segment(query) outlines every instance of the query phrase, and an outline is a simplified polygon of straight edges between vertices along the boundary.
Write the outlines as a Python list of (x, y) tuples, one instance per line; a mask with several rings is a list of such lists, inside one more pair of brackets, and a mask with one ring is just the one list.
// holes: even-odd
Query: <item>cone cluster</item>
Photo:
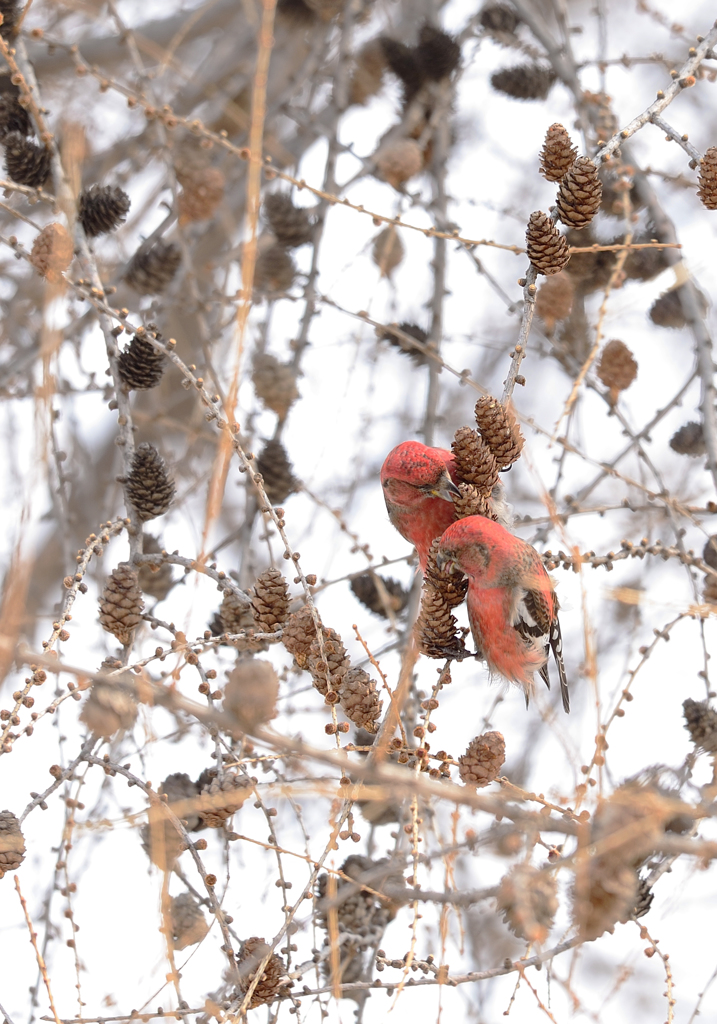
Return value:
[(267, 496), (272, 505), (280, 505), (288, 496), (296, 491), (298, 487), (298, 482), (293, 474), (293, 468), (283, 445), (279, 440), (270, 439), (265, 444), (256, 461), (257, 472), (262, 476), (264, 489)]
[(497, 91), (516, 99), (523, 100), (541, 100), (546, 98), (556, 78), (555, 72), (549, 67), (536, 64), (528, 63), (501, 69), (491, 75), (491, 85)]
[(498, 480), (499, 469), (496, 457), (480, 435), (470, 427), (466, 426), (458, 429), (455, 434), (452, 444), (452, 450), (455, 458), (458, 475), (463, 481), (474, 485), (480, 494), (488, 495)]
[[(148, 390), (157, 386), (160, 382), (166, 367), (166, 356), (146, 339), (147, 331), (134, 335), (128, 348), (118, 356), (118, 373), (127, 389), (142, 390)], [(157, 332), (153, 332), (155, 339), (159, 340), (161, 336)]]
[(129, 644), (134, 630), (140, 621), (144, 606), (138, 582), (138, 573), (127, 563), (120, 563), (107, 578), (100, 601), (100, 623), (106, 631), (112, 633), (122, 645)]
[(73, 242), (63, 224), (52, 222), (44, 227), (34, 239), (29, 261), (33, 266), (40, 276), (52, 283), (59, 282), (72, 261), (74, 252)]
[(505, 740), (501, 733), (494, 731), (490, 731), (472, 739), (465, 753), (458, 758), (460, 779), (466, 784), (481, 788), (488, 785), (496, 779), (505, 760)]
[(130, 474), (126, 481), (127, 495), (135, 509), (138, 517), (141, 521), (147, 521), (165, 514), (170, 507), (175, 495), (175, 484), (168, 472), (164, 461), (155, 447), (149, 443), (143, 441), (135, 450)]
[(130, 200), (128, 195), (120, 188), (116, 186), (102, 186), (94, 184), (80, 192), (78, 203), (78, 216), (86, 235), (90, 238), (114, 231), (125, 220), (130, 208)]
[(43, 186), (49, 177), (51, 169), (51, 155), (49, 150), (36, 144), (19, 131), (9, 131), (4, 136), (3, 143), (5, 150), (5, 167), (8, 177), (12, 180), (25, 186), (38, 188)]
[(548, 128), (543, 147), (540, 154), (540, 171), (548, 181), (557, 182), (563, 179), (574, 163), (577, 155), (577, 150), (572, 144), (571, 138), (562, 124), (556, 122)]
[(526, 235), (526, 245), (528, 258), (540, 273), (547, 275), (557, 274), (564, 269), (570, 259), (568, 241), (558, 230), (550, 217), (541, 211), (537, 211), (530, 214)]
[(283, 363), (273, 355), (266, 353), (259, 353), (254, 357), (253, 364), (252, 380), (255, 392), (267, 408), (276, 413), (281, 421), (285, 419), (291, 407), (299, 396), (296, 378), (296, 372), (290, 363)]
[(140, 248), (133, 256), (125, 276), (125, 280), (138, 294), (162, 294), (171, 283), (181, 263), (181, 251), (176, 244), (159, 239), (147, 249)]
[(24, 858), (26, 848), (18, 817), (7, 809), (0, 812), (0, 879), (6, 873), (18, 869)]

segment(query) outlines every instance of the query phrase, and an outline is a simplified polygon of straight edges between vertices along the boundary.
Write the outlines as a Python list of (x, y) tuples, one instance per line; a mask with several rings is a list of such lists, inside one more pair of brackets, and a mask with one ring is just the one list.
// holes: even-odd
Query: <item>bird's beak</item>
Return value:
[(436, 561), (439, 571), (449, 573), (455, 570), (456, 564), (453, 560), (450, 554), (439, 549), (436, 555)]
[(461, 493), (459, 489), (452, 481), (447, 471), (444, 471), (435, 487), (429, 488), (426, 493), (433, 497), (441, 498), (447, 501), (451, 501), (453, 496), (461, 497)]

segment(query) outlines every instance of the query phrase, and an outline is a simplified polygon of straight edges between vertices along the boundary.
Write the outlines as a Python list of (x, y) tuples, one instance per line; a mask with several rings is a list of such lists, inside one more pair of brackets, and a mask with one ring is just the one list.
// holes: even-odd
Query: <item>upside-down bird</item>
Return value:
[(537, 670), (549, 687), (547, 661), (551, 648), (556, 661), (564, 710), (568, 714), (570, 707), (568, 685), (562, 654), (562, 641), (554, 585), (535, 549), (497, 523), (482, 516), (469, 516), (450, 525), (442, 535), (436, 561), (441, 569), (457, 568), (468, 577), (467, 605), (470, 627), (477, 647), (492, 673), (498, 674), (523, 688), (527, 704), (533, 688), (533, 673)]

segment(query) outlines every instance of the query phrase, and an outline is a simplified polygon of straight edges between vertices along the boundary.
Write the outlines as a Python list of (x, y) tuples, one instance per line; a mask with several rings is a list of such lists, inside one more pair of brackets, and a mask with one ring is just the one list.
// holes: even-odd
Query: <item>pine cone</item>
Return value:
[(541, 211), (536, 211), (530, 215), (526, 236), (527, 255), (530, 261), (540, 273), (547, 275), (557, 274), (564, 269), (570, 259), (569, 247), (565, 236), (561, 235), (550, 217)]
[(42, 187), (50, 176), (51, 168), (51, 153), (43, 146), (39, 146), (17, 131), (9, 131), (2, 140), (5, 148), (5, 167), (9, 178), (17, 183), (32, 187)]
[(648, 882), (646, 878), (639, 878), (638, 883), (638, 890), (635, 903), (630, 915), (631, 919), (636, 920), (644, 916), (649, 912), (654, 898), (654, 894), (649, 887)]
[(505, 741), (501, 733), (494, 731), (489, 731), (473, 739), (468, 746), (466, 753), (459, 757), (459, 774), (462, 781), (467, 785), (472, 785), (478, 788), (485, 787), (496, 779), (505, 760)]
[(482, 28), (491, 34), (510, 35), (514, 34), (520, 20), (513, 8), (502, 3), (488, 3), (480, 10), (479, 21)]
[(80, 191), (78, 203), (78, 216), (87, 237), (95, 237), (101, 234), (112, 232), (125, 220), (130, 208), (130, 200), (128, 195), (118, 187), (94, 185)]
[(379, 269), (381, 277), (390, 277), (395, 268), (402, 262), (406, 250), (395, 226), (391, 225), (375, 236), (372, 247), (372, 260)]
[(119, 375), (127, 389), (142, 390), (148, 390), (157, 386), (161, 381), (167, 362), (165, 355), (146, 340), (146, 331), (142, 334), (138, 333), (134, 335), (128, 348), (118, 356), (118, 369)]
[[(665, 250), (654, 248), (631, 250), (628, 254), (623, 266), (623, 271), (627, 279), (643, 281), (648, 281), (659, 275), (667, 266), (665, 259)], [(647, 242), (652, 240), (648, 236), (638, 235), (632, 241), (637, 242)]]
[(706, 454), (706, 447), (704, 439), (702, 424), (698, 422), (689, 422), (679, 429), (672, 437), (669, 443), (672, 450), (679, 454), (688, 455), (694, 457), (698, 457)]
[(703, 561), (711, 568), (717, 570), (717, 535), (710, 536), (704, 546), (702, 557)]
[(462, 481), (474, 484), (481, 495), (489, 496), (498, 479), (499, 471), (498, 464), (495, 456), (485, 442), (474, 430), (467, 426), (457, 429), (452, 445), (452, 449), (456, 463), (457, 474)]
[(7, 872), (17, 870), (24, 859), (26, 847), (18, 818), (8, 810), (3, 810), (0, 814), (0, 879)]
[(628, 921), (636, 904), (639, 892), (639, 878), (637, 872), (627, 864), (605, 858), (594, 858), (589, 862), (584, 879), (577, 879), (574, 894), (573, 918), (579, 929), (581, 938), (587, 941), (592, 941), (608, 931), (613, 932), (615, 923)]
[(161, 294), (170, 284), (181, 264), (181, 251), (177, 245), (158, 239), (150, 248), (138, 250), (131, 259), (129, 267), (125, 275), (125, 280), (138, 294)]
[(208, 934), (209, 928), (199, 905), (190, 892), (184, 892), (175, 897), (171, 898), (169, 911), (172, 933), (172, 945), (175, 950), (182, 950), (188, 946), (197, 944)]
[(407, 138), (401, 138), (389, 143), (381, 148), (377, 153), (375, 159), (379, 175), (395, 188), (399, 189), (401, 185), (420, 172), (423, 166), (423, 152), (415, 140)]
[(265, 444), (256, 461), (256, 469), (262, 477), (265, 492), (272, 505), (279, 505), (290, 495), (298, 490), (298, 482), (293, 474), (293, 468), (285, 449), (280, 441), (270, 439)]
[(418, 45), (415, 49), (416, 60), (425, 78), (434, 81), (439, 81), (449, 76), (459, 65), (461, 54), (460, 46), (453, 37), (434, 26), (427, 23), (420, 28)]
[(162, 871), (169, 872), (173, 870), (179, 857), (188, 847), (187, 841), (174, 823), (169, 818), (161, 805), (151, 805), (148, 814), (148, 822), (140, 830), (140, 835), (143, 848), (152, 862)]
[(260, 252), (256, 261), (254, 277), (254, 287), (257, 293), (272, 295), (287, 292), (294, 281), (297, 270), (295, 262), (284, 246), (277, 242)]
[(474, 485), (461, 482), (457, 485), (461, 493), (461, 497), (454, 496), (452, 499), (457, 520), (474, 515), (480, 515), (488, 517), (490, 515), (488, 502), (486, 496), (480, 493)]
[(556, 323), (566, 319), (572, 311), (575, 292), (575, 288), (571, 274), (566, 271), (547, 278), (541, 285), (536, 296), (535, 312), (542, 320), (548, 334), (552, 334), (555, 328)]
[(6, 93), (0, 95), (0, 142), (4, 142), (7, 135), (12, 132), (16, 132), (23, 136), (27, 136), (33, 133), (32, 122), (25, 108), (20, 105), (15, 95)]
[(138, 573), (127, 563), (120, 563), (107, 579), (99, 602), (100, 608), (99, 620), (104, 629), (112, 634), (125, 646), (129, 644), (134, 630), (140, 621), (144, 605), (138, 583)]
[(298, 247), (311, 241), (313, 234), (313, 227), (306, 209), (299, 207), (295, 207), (290, 196), (280, 192), (269, 193), (265, 198), (263, 206), (264, 214), (273, 233), (280, 245), (289, 248)]
[(699, 187), (697, 194), (704, 206), (710, 210), (717, 210), (717, 147), (709, 147), (699, 163)]
[(578, 157), (563, 178), (558, 190), (557, 203), (561, 221), (566, 225), (576, 229), (582, 229), (590, 223), (600, 207), (602, 192), (602, 184), (595, 165), (589, 157)]
[(561, 181), (574, 163), (578, 150), (572, 146), (571, 138), (565, 128), (560, 123), (553, 123), (547, 131), (543, 147), (540, 154), (540, 168), (542, 175), (549, 181), (554, 182)]
[(221, 777), (216, 776), (201, 789), (199, 815), (201, 820), (210, 828), (222, 828), (226, 820), (234, 814), (251, 794), (253, 784), (250, 778), (230, 772), (225, 772)]
[(497, 909), (503, 912), (503, 919), (513, 933), (519, 938), (532, 942), (541, 943), (545, 941), (552, 926), (558, 909), (557, 884), (553, 876), (528, 864), (515, 864), (501, 881), (497, 896)]
[(276, 671), (271, 663), (260, 659), (249, 658), (239, 660), (229, 676), (224, 692), (224, 711), (236, 720), (239, 731), (243, 733), (253, 733), (258, 726), (266, 723), (276, 717), (279, 682)]
[(374, 574), (367, 572), (351, 580), (350, 587), (353, 593), (362, 604), (371, 611), (384, 618), (388, 618), (387, 608), (395, 614), (402, 612), (406, 606), (408, 599), (408, 593), (399, 582), (392, 578), (378, 577), (385, 592), (385, 599), (381, 593)]
[(54, 284), (62, 279), (62, 274), (71, 264), (74, 253), (74, 248), (72, 240), (63, 225), (56, 222), (52, 222), (44, 227), (35, 237), (29, 261), (34, 267), (38, 274)]
[[(430, 362), (429, 357), (424, 352), (413, 346), (396, 332), (392, 326), (377, 329), (377, 336), (382, 340), (386, 340), (392, 345), (408, 356), (418, 365), (425, 365)], [(425, 345), (428, 339), (428, 334), (416, 324), (408, 321), (395, 325), (399, 331)], [(380, 256), (378, 260), (374, 257), (376, 263), (381, 267)]]
[[(139, 585), (142, 592), (158, 601), (164, 600), (174, 584), (174, 580), (171, 563), (160, 561), (156, 563), (144, 563), (139, 567), (138, 576)], [(162, 548), (158, 540), (153, 535), (144, 534), (143, 554), (161, 554)]]
[(451, 607), (445, 600), (442, 594), (431, 585), (428, 581), (424, 581), (420, 611), (416, 622), (415, 631), (419, 651), (429, 657), (438, 658), (460, 657), (464, 649), (462, 642), (456, 634), (457, 621), (451, 613)]
[[(252, 607), (232, 591), (225, 590), (219, 612), (219, 617), (223, 632), (234, 634), (245, 632), (249, 634), (253, 633), (256, 628)], [(248, 636), (231, 642), (234, 647), (240, 652), (248, 652), (253, 653), (268, 650), (268, 643), (264, 640), (255, 640)]]
[(436, 559), (437, 552), (440, 545), (440, 538), (436, 537), (432, 543), (427, 562), (424, 578), (427, 584), (440, 594), (443, 601), (450, 610), (464, 602), (467, 591), (468, 582), (461, 572), (449, 573), (439, 570)]
[[(282, 980), (286, 974), (285, 964), (278, 955), (272, 953), (249, 1002), (249, 1009), (272, 1002), (288, 990)], [(246, 993), (249, 989), (260, 964), (271, 951), (271, 947), (261, 937), (251, 937), (243, 942), (237, 958), (240, 978), (239, 985), (241, 992)]]
[(380, 39), (374, 38), (365, 44), (358, 52), (355, 57), (355, 66), (349, 87), (349, 103), (364, 105), (370, 97), (377, 94), (381, 89), (386, 68), (386, 59)]
[(183, 188), (178, 198), (179, 224), (204, 221), (212, 219), (224, 196), (225, 180), (224, 174), (217, 168), (206, 166), (189, 167), (185, 169), (177, 168), (177, 177)]
[(318, 639), (315, 635), (309, 648), (306, 667), (313, 677), (313, 684), (320, 694), (325, 697), (329, 691), (337, 692), (341, 689), (343, 680), (350, 667), (350, 662), (340, 636), (332, 628), (323, 627), (323, 657)]
[(683, 703), (683, 714), (685, 721), (685, 725), (695, 746), (713, 754), (717, 754), (717, 712), (707, 701), (699, 702), (687, 698)]
[(717, 580), (714, 576), (705, 577), (705, 581), (703, 591), (703, 599), (705, 603), (717, 605)]
[(278, 569), (271, 567), (266, 570), (258, 577), (254, 586), (254, 595), (252, 603), (257, 631), (270, 633), (282, 628), (286, 623), (289, 617), (289, 609), (288, 586), (282, 574)]
[[(198, 812), (193, 808), (197, 807), (200, 790), (200, 786), (185, 773), (175, 772), (166, 777), (161, 784), (158, 792), (160, 796), (167, 795), (167, 804), (180, 820), (186, 822), (187, 831), (199, 831), (202, 827)], [(181, 805), (189, 802), (193, 805), (191, 810)]]
[[(653, 304), (649, 312), (650, 319), (657, 325), (667, 328), (680, 329), (686, 326), (687, 322), (680, 299), (681, 288), (672, 288), (659, 297)], [(701, 291), (697, 290), (698, 304), (703, 318), (707, 310), (707, 302)]]
[[(604, 288), (608, 284), (613, 272), (616, 256), (613, 251), (597, 251), (571, 254), (569, 274), (575, 286), (576, 294), (585, 295)], [(584, 233), (570, 230), (564, 235), (569, 245), (583, 247), (598, 243), (589, 231)], [(619, 238), (610, 241), (606, 244), (618, 243), (623, 240)]]
[(403, 99), (404, 105), (408, 105), (424, 83), (424, 75), (418, 61), (415, 49), (399, 41), (383, 36), (380, 41), (388, 68), (401, 82), (403, 86)]
[(500, 470), (512, 465), (519, 457), (524, 445), (524, 440), (513, 412), (491, 396), (484, 396), (478, 399), (475, 408), (475, 416), (479, 431), (483, 440), (493, 454)]
[(546, 98), (556, 78), (555, 72), (551, 68), (533, 64), (524, 64), (498, 70), (491, 77), (491, 85), (495, 90), (517, 99), (524, 100), (537, 100)]
[(170, 507), (175, 495), (175, 485), (168, 473), (164, 461), (155, 447), (144, 441), (135, 450), (130, 474), (126, 481), (126, 492), (141, 521), (147, 521), (165, 514)]
[(347, 718), (357, 726), (364, 728), (372, 733), (377, 732), (378, 727), (377, 723), (382, 711), (383, 705), (378, 696), (375, 681), (361, 668), (350, 668), (345, 674), (341, 682), (340, 699), (341, 706)]
[(282, 642), (287, 652), (293, 656), (296, 663), (300, 669), (307, 669), (309, 651), (316, 637), (316, 629), (309, 605), (305, 605), (290, 616), (283, 631)]
[(296, 372), (290, 363), (282, 363), (275, 356), (265, 353), (259, 353), (254, 356), (252, 380), (256, 394), (263, 402), (266, 407), (277, 414), (281, 422), (285, 419), (290, 408), (299, 396), (296, 378)]
[(603, 349), (597, 369), (597, 375), (603, 384), (610, 389), (610, 400), (613, 405), (616, 401), (620, 392), (628, 388), (636, 378), (638, 366), (629, 348), (621, 340), (613, 339)]
[(0, 29), (0, 34), (5, 39), (9, 39), (13, 34), (22, 9), (22, 4), (17, 0), (0, 0), (0, 12), (3, 16), (3, 23)]

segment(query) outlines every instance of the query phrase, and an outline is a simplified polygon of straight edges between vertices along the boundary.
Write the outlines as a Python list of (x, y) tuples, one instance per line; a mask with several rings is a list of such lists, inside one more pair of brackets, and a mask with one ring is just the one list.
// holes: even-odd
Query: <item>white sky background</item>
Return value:
[[(424, 413), (427, 372), (375, 340), (373, 329), (324, 305), (312, 328), (300, 389), (284, 438), (298, 476), (370, 546), (375, 561), (404, 557), (407, 545), (388, 523), (378, 480), (379, 467), (390, 447), (417, 434)], [(572, 684), (573, 711), (569, 719), (554, 714), (556, 693), (539, 693), (527, 714), (518, 690), (509, 690), (489, 720), (506, 737), (508, 777), (528, 760), (524, 787), (569, 800), (580, 768), (592, 755), (596, 725), (594, 697), (581, 673), (584, 646), (581, 584), (596, 636), (603, 708), (610, 709), (640, 657), (637, 649), (692, 600), (684, 567), (655, 560), (558, 575), (567, 666)], [(79, 831), (69, 867), (79, 889), (73, 902), (87, 1013), (124, 1012), (133, 1007), (175, 1006), (170, 985), (160, 993), (167, 969), (158, 908), (161, 879), (140, 848), (138, 830), (122, 820), (124, 810), (141, 811), (144, 802), (115, 778), (105, 791), (95, 769), (82, 796), (87, 821), (107, 820), (105, 831)], [(560, 120), (577, 140), (569, 94), (557, 84), (545, 102), (520, 103), (491, 91), (490, 72), (520, 59), (486, 40), (460, 81), (456, 115), (457, 140), (449, 171), (450, 214), (465, 236), (521, 245), (530, 211), (549, 208), (556, 191), (537, 172), (537, 157), (547, 126)], [(638, 675), (626, 717), (612, 726), (604, 789), (656, 762), (679, 766), (691, 748), (680, 715), (684, 698), (704, 699), (699, 623), (685, 619)], [(573, 1019), (623, 1021), (666, 1019), (663, 967), (657, 956), (646, 960), (634, 923), (568, 955), (529, 978), (558, 1023), (572, 1019), (573, 1006), (561, 983), (572, 970), (570, 985), (582, 1002)], [(367, 310), (377, 321), (412, 319), (428, 327), (431, 242), (416, 232), (402, 232), (407, 256), (390, 281), (380, 279), (369, 252), (377, 227), (348, 209), (331, 209), (322, 249), (320, 289), (349, 311)], [(717, 959), (712, 930), (717, 902), (713, 873), (683, 859), (657, 883), (652, 910), (643, 922), (669, 955), (676, 986), (675, 1022), (686, 1024)], [(629, 282), (610, 297), (603, 336), (625, 340), (638, 360), (638, 378), (621, 400), (628, 419), (637, 430), (668, 402), (693, 366), (689, 333), (656, 328), (646, 317), (652, 301), (675, 280), (670, 270), (648, 284)], [(459, 371), (466, 366), (487, 390), (500, 395), (518, 325), (464, 252), (450, 246), (443, 357)], [(229, 887), (225, 905), (240, 936), (275, 934), (283, 921), (275, 864), (250, 843), (232, 843), (227, 865), (217, 835), (204, 832), (209, 844), (203, 862)], [(49, 785), (48, 764), (74, 757), (82, 731), (76, 703), (69, 701), (39, 724), (32, 742), (22, 739), (0, 770), (0, 806), (21, 813), (30, 792)], [(29, 401), (2, 406), (3, 429), (15, 439), (3, 466), (8, 551), (17, 535), (20, 509), (31, 498), (28, 537), (42, 538), (47, 501), (39, 470), (33, 472), (33, 406)], [(364, 1020), (435, 1019), (440, 997), (445, 1019), (493, 1022), (508, 1006), (516, 977), (488, 983), (404, 993), (389, 1018), (386, 994), (373, 994)], [(135, 732), (115, 754), (156, 786), (171, 771), (199, 774), (210, 762), (208, 739), (195, 734), (160, 743), (176, 726), (166, 713), (142, 710)], [(299, 493), (286, 501), (288, 532), (306, 571), (333, 580), (366, 565), (330, 514)], [(443, 692), (432, 747), (460, 754), (483, 726), (498, 693), (482, 667), (468, 661), (453, 668), (453, 684)], [(28, 1019), (27, 994), (37, 971), (11, 878), (0, 881), (0, 1001), (17, 1024)], [(714, 252), (716, 220), (693, 195), (652, 179), (683, 243), (687, 265), (711, 300), (717, 292)], [(649, 450), (673, 492), (701, 507), (715, 495), (700, 462), (677, 456), (666, 444), (679, 425), (699, 416), (697, 384), (653, 433)], [(535, 331), (523, 369), (528, 384), (516, 394), (517, 412), (550, 432), (570, 392), (570, 381)], [(37, 929), (64, 813), (57, 799), (45, 813), (35, 809), (24, 826), (28, 853), (19, 875)], [(687, 45), (629, 5), (608, 4), (608, 54), (643, 56), (657, 50), (682, 61)], [(504, 481), (518, 515), (543, 515), (542, 491), (554, 483), (558, 450), (526, 426), (527, 451)], [(646, 533), (646, 518), (620, 511), (574, 518), (544, 546), (605, 552)], [(325, 623), (340, 632), (353, 660), (361, 656), (350, 625), (355, 621), (374, 652), (390, 640), (385, 624), (360, 607), (344, 582), (324, 592), (317, 602)], [(670, 79), (660, 65), (608, 68), (608, 89), (621, 125), (645, 108)], [(453, 972), (488, 967), (525, 950), (486, 914), (482, 962), (451, 914), (446, 959)], [(571, 440), (596, 461), (611, 458), (626, 440), (594, 394), (583, 391)], [(717, 142), (714, 84), (705, 83), (676, 100), (665, 116), (702, 151)], [(290, 675), (276, 728), (327, 745), (318, 698), (305, 675)], [(340, 136), (363, 157), (395, 120), (398, 92), (391, 84), (380, 97), (345, 115)], [(93, 668), (114, 646), (94, 626), (99, 579), (95, 575), (87, 596), (78, 601), (64, 658)], [(201, 634), (219, 599), (212, 585), (190, 577), (157, 611), (192, 636)], [(197, 1006), (220, 984), (217, 926), (200, 947), (178, 953), (188, 1005)], [(76, 1012), (74, 968), (62, 898), (56, 893), (52, 920), (65, 930), (49, 948), (48, 965), (61, 1017)], [(631, 143), (641, 166), (693, 177), (684, 152), (649, 125)], [(475, 394), (444, 372), (436, 444), (448, 445), (456, 428), (471, 421)], [(162, 523), (164, 546), (192, 556), (200, 548), (204, 501), (196, 497)], [(383, 183), (368, 177), (349, 191), (351, 201), (422, 226), (430, 221)], [(488, 853), (460, 858), (456, 885), (480, 888), (497, 882), (509, 863)], [(483, 247), (476, 254), (515, 302), (526, 258)], [(95, 394), (77, 400), (88, 446), (115, 430), (114, 416)], [(303, 305), (281, 301), (272, 312), (269, 350), (284, 357)], [(324, 846), (328, 800), (301, 800), (314, 856)], [(582, 32), (572, 37), (578, 60), (595, 56), (595, 24), (587, 6), (570, 8)], [(389, 956), (402, 956), (410, 946), (410, 910), (402, 910), (382, 941)], [(680, 9), (688, 36), (708, 31), (714, 5), (693, 0)], [(574, 493), (595, 475), (596, 467), (570, 455), (560, 494)], [(524, 984), (509, 1014), (516, 1024), (547, 1019)], [(327, 146), (319, 142), (305, 155), (297, 175), (320, 187)], [(645, 586), (640, 622), (610, 598), (613, 587)], [(436, 914), (425, 907), (416, 953), (440, 953)], [(113, 99), (116, 120), (100, 119), (103, 134), (138, 130), (139, 118)], [(267, 838), (261, 812), (246, 804), (233, 826), (244, 835)], [(96, 330), (82, 339), (82, 364), (103, 376), (104, 360)], [(450, 837), (449, 809), (442, 807), (432, 823), (426, 811), (427, 849)], [(279, 804), (279, 838), (290, 850), (304, 849), (293, 816)], [(446, 5), (445, 26), (457, 31), (476, 8), (462, 1)], [(715, 524), (704, 516), (706, 533), (686, 521), (685, 545), (699, 551)], [(157, 172), (152, 167), (128, 188), (137, 209)], [(130, 253), (151, 220), (131, 235), (98, 243)], [(285, 857), (285, 867), (297, 893), (307, 877), (303, 862)], [(375, 830), (374, 854), (381, 857), (393, 848), (390, 825)], [(619, 503), (623, 485), (601, 485), (594, 503)], [(441, 860), (420, 878), (424, 889), (444, 886)], [(551, 943), (559, 942), (568, 926), (568, 898), (565, 892)], [(240, 421), (256, 405), (248, 375), (240, 395)], [(257, 437), (271, 436), (274, 416), (254, 409)], [(331, 1020), (352, 1021), (353, 1004), (328, 1002)], [(440, 663), (420, 660), (420, 685), (428, 691)], [(717, 984), (702, 1003), (702, 1020), (717, 1020)], [(127, 555), (122, 538), (104, 556), (105, 572)], [(636, 458), (629, 456), (621, 467), (628, 476), (650, 480)], [(633, 972), (602, 1013), (621, 965)], [(654, 513), (651, 537), (673, 542), (668, 526)], [(339, 182), (355, 173), (357, 162), (348, 154), (338, 161)], [(227, 503), (241, 509), (235, 468), (227, 485)], [(403, 561), (386, 572), (408, 584), (414, 571)], [(399, 659), (389, 652), (380, 665), (395, 684)], [(314, 938), (300, 931), (298, 961), (308, 959)], [(343, 842), (332, 865), (367, 847)], [(693, 773), (698, 786), (710, 778), (704, 756)], [(265, 654), (279, 666), (291, 662), (281, 647)], [(464, 811), (459, 829), (487, 827)], [(408, 188), (429, 196), (428, 180), (418, 177)], [(596, 229), (607, 238), (620, 227), (613, 219)], [(2, 707), (18, 684), (17, 677), (4, 683)], [(318, 1008), (306, 999), (305, 1020), (318, 1020)], [(597, 73), (587, 70), (582, 83), (597, 91)], [(55, 684), (35, 693), (39, 710)], [(137, 20), (164, 8), (142, 4)], [(588, 317), (602, 300), (599, 292), (588, 299)], [(65, 374), (76, 373), (70, 354), (62, 357)], [(266, 309), (259, 307), (250, 327), (255, 333)], [(15, 233), (24, 242), (34, 234), (22, 224)], [(369, 827), (357, 814), (356, 829), (368, 838)], [(708, 648), (714, 641), (714, 623), (706, 621)], [(299, 252), (301, 269), (308, 269), (309, 249)], [(232, 666), (231, 652), (221, 651), (222, 668)], [(552, 718), (549, 728), (535, 729), (542, 715)], [(197, 882), (187, 854), (181, 866)], [(524, 525), (519, 534), (530, 541), (535, 529)], [(145, 637), (147, 652), (164, 640)], [(384, 983), (401, 976), (388, 969)]]

